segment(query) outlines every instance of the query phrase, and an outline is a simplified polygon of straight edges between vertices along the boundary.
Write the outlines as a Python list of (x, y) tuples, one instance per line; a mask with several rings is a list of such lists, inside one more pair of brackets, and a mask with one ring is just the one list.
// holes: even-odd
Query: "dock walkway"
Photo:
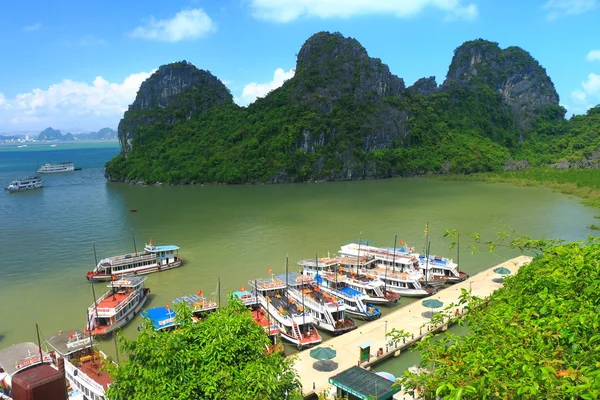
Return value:
[[(328, 378), (359, 363), (360, 345), (370, 342), (371, 361), (360, 365), (366, 367), (391, 356), (399, 350), (401, 351), (420, 339), (428, 333), (427, 328), (422, 328), (430, 319), (421, 315), (430, 310), (423, 306), (421, 301), (416, 301), (390, 313), (375, 321), (361, 325), (355, 330), (329, 340), (323, 343), (321, 347), (329, 347), (337, 351), (337, 356), (332, 360), (338, 363), (338, 368), (331, 372), (321, 372), (314, 369), (312, 364), (317, 361), (310, 356), (310, 349), (298, 353), (294, 367), (301, 381), (303, 393), (306, 397), (313, 393), (319, 394), (330, 388)], [(513, 275), (520, 267), (530, 262), (532, 257), (520, 256), (489, 268), (472, 276), (464, 281), (441, 290), (430, 298), (441, 300), (445, 306), (457, 302), (462, 289), (472, 290), (473, 295), (480, 297), (486, 297), (502, 286), (499, 275), (493, 272), (494, 268), (503, 267), (510, 269)], [(386, 347), (389, 339), (384, 335), (394, 328), (414, 334), (414, 338), (397, 347)], [(382, 347), (384, 354), (377, 357), (377, 352)]]

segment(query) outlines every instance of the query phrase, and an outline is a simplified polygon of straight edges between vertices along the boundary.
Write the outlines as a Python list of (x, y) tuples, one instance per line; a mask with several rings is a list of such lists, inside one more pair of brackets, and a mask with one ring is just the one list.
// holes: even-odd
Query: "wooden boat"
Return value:
[(102, 297), (95, 301), (93, 305), (88, 308), (88, 322), (84, 332), (88, 334), (104, 336), (108, 335), (116, 329), (123, 326), (132, 319), (147, 301), (150, 289), (144, 287), (145, 277), (132, 276), (113, 281), (107, 286), (111, 289), (105, 293)]

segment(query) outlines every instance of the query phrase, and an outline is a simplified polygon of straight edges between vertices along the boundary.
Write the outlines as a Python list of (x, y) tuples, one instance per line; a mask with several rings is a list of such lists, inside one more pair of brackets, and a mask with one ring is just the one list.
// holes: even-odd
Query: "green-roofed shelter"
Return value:
[(401, 390), (400, 385), (395, 386), (395, 382), (393, 382), (380, 376), (373, 372), (364, 369), (357, 366), (354, 366), (328, 379), (328, 381), (337, 388), (337, 396), (347, 396), (349, 400), (359, 399), (364, 400), (371, 398), (375, 400), (385, 400), (392, 399), (393, 395)]

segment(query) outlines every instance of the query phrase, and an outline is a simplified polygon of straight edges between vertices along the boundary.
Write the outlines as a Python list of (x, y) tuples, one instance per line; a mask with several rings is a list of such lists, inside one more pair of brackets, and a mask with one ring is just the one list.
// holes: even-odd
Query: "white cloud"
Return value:
[(591, 50), (586, 56), (586, 60), (589, 61), (600, 61), (600, 50)]
[(590, 73), (587, 80), (581, 83), (581, 88), (571, 92), (571, 96), (574, 105), (568, 110), (576, 114), (581, 114), (586, 112), (590, 108), (600, 103), (600, 75), (594, 73)]
[(241, 96), (234, 99), (238, 105), (245, 106), (255, 101), (257, 98), (266, 96), (271, 91), (282, 86), (285, 81), (293, 77), (295, 73), (295, 69), (286, 72), (281, 68), (277, 68), (274, 73), (274, 77), (272, 81), (267, 83), (257, 83), (253, 82), (246, 85), (243, 90)]
[(548, 0), (541, 8), (548, 10), (547, 18), (550, 20), (553, 20), (563, 15), (575, 15), (583, 13), (591, 10), (595, 8), (597, 0)]
[(401, 18), (413, 17), (428, 8), (441, 10), (446, 13), (446, 20), (471, 20), (476, 18), (478, 13), (476, 5), (472, 3), (465, 5), (462, 0), (251, 0), (254, 11), (254, 16), (261, 19), (270, 20), (283, 23), (289, 22), (304, 16), (325, 18), (347, 18), (360, 15), (371, 14), (391, 14)]
[(204, 37), (216, 30), (216, 25), (208, 15), (201, 9), (189, 9), (178, 12), (173, 18), (169, 19), (157, 20), (153, 17), (145, 21), (145, 25), (136, 27), (129, 35), (133, 37), (169, 42), (177, 42), (183, 40), (190, 40)]
[(23, 27), (23, 30), (28, 31), (35, 31), (41, 28), (42, 24), (40, 23), (34, 23), (36, 24), (28, 25)]
[(17, 130), (42, 129), (48, 126), (81, 126), (91, 130), (106, 126), (115, 127), (125, 111), (133, 101), (142, 82), (155, 71), (132, 74), (125, 78), (122, 83), (112, 83), (99, 76), (95, 78), (92, 84), (65, 79), (59, 83), (51, 85), (47, 90), (34, 89), (30, 92), (16, 95), (13, 99), (8, 99), (0, 92), (0, 130)]

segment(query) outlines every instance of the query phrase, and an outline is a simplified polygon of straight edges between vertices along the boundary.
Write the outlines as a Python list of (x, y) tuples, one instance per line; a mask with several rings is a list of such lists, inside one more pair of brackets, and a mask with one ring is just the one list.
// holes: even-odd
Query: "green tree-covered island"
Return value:
[(118, 132), (122, 152), (106, 165), (106, 175), (109, 180), (151, 184), (222, 183), (229, 184), (291, 182), (380, 178), (426, 174), (457, 174), (522, 169), (532, 166), (575, 166), (583, 169), (600, 165), (599, 136), (600, 107), (591, 108), (585, 116), (575, 116), (567, 121), (552, 81), (543, 68), (529, 53), (518, 47), (501, 48), (495, 43), (480, 39), (466, 42), (456, 49), (445, 80), (439, 86), (433, 77), (420, 79), (408, 88), (381, 60), (370, 57), (357, 40), (334, 33), (320, 32), (309, 38), (298, 52), (295, 76), (248, 107), (237, 107), (227, 87), (216, 77), (184, 61), (162, 66), (142, 84), (135, 100), (120, 122)]

